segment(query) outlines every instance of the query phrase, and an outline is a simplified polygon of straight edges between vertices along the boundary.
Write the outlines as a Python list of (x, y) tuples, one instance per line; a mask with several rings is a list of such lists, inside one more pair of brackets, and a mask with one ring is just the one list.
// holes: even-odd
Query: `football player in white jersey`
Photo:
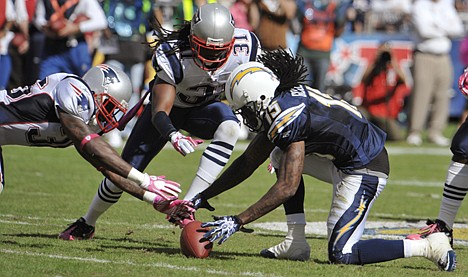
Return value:
[[(75, 75), (63, 73), (52, 74), (42, 80), (38, 81), (32, 86), (0, 91), (0, 146), (14, 145), (33, 146), (66, 147), (73, 144), (80, 155), (115, 183), (120, 189), (125, 191), (140, 199), (150, 203), (159, 211), (167, 213), (175, 209), (181, 200), (176, 200), (180, 191), (180, 187), (178, 183), (140, 172), (122, 159), (115, 150), (102, 139), (99, 135), (114, 129), (118, 124), (117, 119), (127, 111), (127, 103), (131, 95), (132, 89), (130, 81), (127, 75), (119, 69), (103, 64), (92, 68), (81, 78)], [(0, 147), (0, 193), (5, 185), (3, 160), (1, 155), (2, 151)], [(86, 230), (89, 236), (93, 235), (93, 230)]]
[[(233, 111), (225, 104), (220, 101), (224, 86), (232, 70), (241, 64), (255, 60), (260, 51), (260, 45), (256, 36), (247, 30), (235, 28), (232, 16), (226, 7), (217, 3), (201, 6), (190, 22), (185, 22), (178, 31), (168, 31), (155, 24), (156, 43), (153, 58), (153, 65), (157, 72), (152, 89), (151, 104), (147, 105), (135, 125), (122, 153), (123, 159), (139, 170), (144, 170), (169, 140), (177, 152), (184, 156), (193, 152), (202, 141), (194, 139), (180, 132), (181, 129), (201, 139), (208, 139), (212, 141), (204, 151), (195, 177), (184, 198), (187, 201), (210, 185), (228, 162), (240, 132), (240, 123)], [(110, 180), (106, 178), (101, 184), (84, 218), (89, 226), (95, 226), (97, 218), (120, 198), (120, 194)], [(194, 218), (182, 221), (172, 218), (167, 218), (172, 222), (182, 227)]]
[[(446, 175), (438, 217), (434, 220), (428, 219), (425, 227), (422, 228), (419, 233), (410, 235), (406, 238), (413, 239), (422, 239), (435, 232), (444, 232), (449, 238), (453, 246), (453, 228), (456, 216), (468, 192), (468, 117), (464, 121), (460, 126), (454, 136), (453, 136), (450, 149), (453, 155)], [(458, 82), (459, 88), (463, 95), (468, 99), (468, 67), (459, 78)]]
[[(246, 124), (258, 133), (241, 156), (233, 162), (213, 184), (194, 199), (201, 202), (235, 186), (249, 177), (269, 156), (277, 174), (276, 182), (261, 199), (239, 214), (231, 216), (215, 216), (212, 222), (203, 223), (202, 227), (214, 227), (203, 236), (213, 242), (218, 239), (220, 245), (236, 232), (244, 230), (243, 225), (258, 219), (283, 204), (289, 221), (301, 221), (294, 232), (288, 234), (284, 242), (261, 252), (263, 257), (308, 260), (310, 252), (305, 236), (304, 195), (303, 173), (333, 185), (332, 202), (327, 222), (328, 236), (328, 258), (331, 263), (363, 265), (411, 257), (424, 257), (435, 263), (443, 271), (454, 271), (456, 266), (456, 255), (444, 233), (435, 233), (421, 240), (406, 240), (362, 239), (367, 217), (374, 203), (386, 185), (390, 167), (387, 153), (384, 146), (386, 134), (366, 119), (354, 106), (305, 85), (306, 69), (300, 56), (294, 57), (284, 50), (267, 53), (259, 59), (263, 64), (256, 62), (245, 64), (234, 70), (226, 85), (226, 99), (243, 117)], [(305, 246), (298, 249), (296, 242)], [(295, 214), (288, 213), (293, 209), (297, 210)]]

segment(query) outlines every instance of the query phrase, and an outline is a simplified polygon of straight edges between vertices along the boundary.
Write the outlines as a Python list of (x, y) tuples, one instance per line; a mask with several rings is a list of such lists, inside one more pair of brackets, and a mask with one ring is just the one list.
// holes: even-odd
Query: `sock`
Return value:
[(403, 240), (370, 239), (368, 240), (362, 240), (356, 243), (352, 248), (352, 253), (350, 256), (349, 254), (345, 255), (346, 259), (344, 263), (357, 264), (369, 264), (376, 263), (393, 260), (405, 257), (405, 246)]
[(455, 219), (457, 213), (468, 191), (468, 182), (466, 181), (468, 178), (468, 165), (452, 161), (448, 169), (446, 181), (444, 187), (443, 195), (439, 212), (438, 219), (446, 223), (447, 226), (452, 229)]
[(211, 185), (227, 163), (232, 153), (235, 144), (239, 135), (240, 129), (239, 124), (231, 119), (220, 124), (214, 135), (213, 139), (204, 152), (201, 158), (199, 167), (195, 177), (183, 200), (190, 200), (197, 194), (203, 191)]
[(121, 196), (123, 191), (117, 187), (110, 181), (106, 177), (101, 183), (97, 192), (86, 214), (83, 218), (85, 219), (87, 224), (95, 226), (97, 219), (115, 203), (119, 200)]
[(428, 242), (426, 239), (416, 240), (411, 240), (405, 239), (404, 241), (403, 239), (404, 247), (404, 256), (405, 258), (414, 257), (426, 257), (426, 253), (428, 248)]
[(305, 214), (303, 213), (300, 213), (296, 214), (289, 214), (286, 216), (287, 220), (288, 232), (286, 236), (285, 240), (305, 240), (305, 225), (306, 227)]

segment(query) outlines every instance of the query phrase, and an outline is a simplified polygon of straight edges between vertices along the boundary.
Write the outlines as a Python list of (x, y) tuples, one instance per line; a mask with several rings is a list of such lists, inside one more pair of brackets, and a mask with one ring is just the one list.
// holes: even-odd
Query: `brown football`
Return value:
[(207, 228), (202, 228), (201, 225), (202, 222), (198, 221), (193, 221), (186, 225), (182, 230), (180, 238), (180, 243), (181, 251), (185, 256), (190, 257), (201, 258), (205, 258), (209, 256), (213, 246), (213, 243), (208, 240), (203, 238), (203, 235), (211, 229)]

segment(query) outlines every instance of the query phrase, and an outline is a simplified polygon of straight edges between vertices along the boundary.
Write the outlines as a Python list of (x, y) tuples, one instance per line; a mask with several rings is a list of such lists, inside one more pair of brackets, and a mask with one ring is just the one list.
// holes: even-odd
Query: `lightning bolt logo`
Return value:
[(262, 68), (258, 67), (249, 67), (248, 69), (242, 70), (236, 74), (231, 83), (230, 90), (231, 91), (233, 91), (235, 85), (239, 84), (242, 79), (248, 74), (251, 74), (255, 72), (264, 71)]
[(357, 213), (355, 217), (347, 223), (347, 224), (337, 231), (337, 236), (334, 242), (338, 242), (343, 235), (354, 228), (354, 224), (363, 216), (367, 207), (367, 202), (369, 201), (364, 199), (365, 195), (365, 192), (361, 197), (360, 203), (358, 207), (355, 211)]

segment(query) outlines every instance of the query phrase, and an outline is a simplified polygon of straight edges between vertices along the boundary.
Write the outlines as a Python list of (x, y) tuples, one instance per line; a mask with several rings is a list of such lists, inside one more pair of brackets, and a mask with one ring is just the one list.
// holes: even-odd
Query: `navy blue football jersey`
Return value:
[(274, 97), (266, 110), (264, 118), (264, 128), (270, 141), (280, 148), (284, 150), (292, 143), (304, 140), (306, 155), (312, 154), (328, 158), (333, 161), (334, 165), (341, 170), (349, 170), (363, 168), (381, 152), (384, 147), (386, 133), (371, 123), (360, 113), (356, 107), (343, 100), (337, 99), (307, 86), (297, 86)]

